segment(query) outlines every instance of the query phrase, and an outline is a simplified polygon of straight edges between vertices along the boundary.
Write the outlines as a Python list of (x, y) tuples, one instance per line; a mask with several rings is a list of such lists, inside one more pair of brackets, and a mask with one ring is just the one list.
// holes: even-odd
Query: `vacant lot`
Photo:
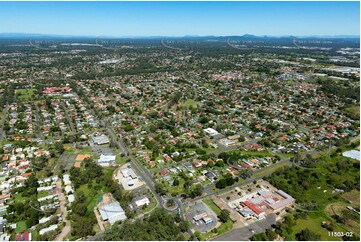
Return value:
[(352, 191), (344, 193), (342, 196), (342, 197), (356, 205), (360, 205), (360, 191), (354, 190), (352, 190)]

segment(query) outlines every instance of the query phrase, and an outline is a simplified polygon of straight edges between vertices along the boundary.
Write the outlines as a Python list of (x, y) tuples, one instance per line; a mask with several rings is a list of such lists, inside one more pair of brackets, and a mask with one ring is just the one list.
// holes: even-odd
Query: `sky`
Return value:
[(279, 36), (288, 35), (302, 36), (313, 35), (360, 35), (360, 2), (354, 2), (0, 2), (0, 33), (29, 33), (92, 36), (174, 36), (197, 35), (201, 36), (212, 35), (220, 36), (245, 34)]

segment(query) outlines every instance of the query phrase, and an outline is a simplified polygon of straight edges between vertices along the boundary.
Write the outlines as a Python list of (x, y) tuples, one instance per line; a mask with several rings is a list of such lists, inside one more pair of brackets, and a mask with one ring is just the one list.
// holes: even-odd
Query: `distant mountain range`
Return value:
[(293, 35), (285, 36), (259, 36), (247, 34), (243, 35), (235, 36), (237, 35), (229, 36), (197, 36), (193, 35), (179, 36), (117, 36), (93, 36), (63, 35), (48, 34), (26, 33), (0, 33), (0, 39), (28, 39), (32, 38), (37, 39), (93, 39), (97, 38), (112, 39), (157, 39), (165, 38), (170, 39), (182, 39), (205, 40), (209, 39), (216, 40), (222, 40), (230, 38), (235, 39), (259, 40), (262, 39), (279, 39), (300, 38), (302, 39), (307, 38), (332, 39), (336, 39), (355, 38), (360, 39), (360, 35), (329, 35), (319, 36), (315, 35), (303, 36), (291, 36)]

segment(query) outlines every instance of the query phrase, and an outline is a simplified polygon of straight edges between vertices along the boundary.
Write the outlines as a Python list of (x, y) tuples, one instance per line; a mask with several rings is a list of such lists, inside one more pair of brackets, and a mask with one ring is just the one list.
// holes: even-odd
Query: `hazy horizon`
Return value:
[(49, 35), (133, 37), (172, 36), (176, 37), (189, 36), (238, 36), (246, 34), (261, 36), (328, 36), (347, 35), (360, 36), (360, 2), (354, 2), (0, 2), (0, 33), (23, 33)]

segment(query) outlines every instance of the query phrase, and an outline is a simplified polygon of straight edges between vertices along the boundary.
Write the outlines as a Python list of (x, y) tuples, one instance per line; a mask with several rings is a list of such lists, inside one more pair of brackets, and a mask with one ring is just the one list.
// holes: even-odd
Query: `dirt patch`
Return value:
[(360, 205), (360, 192), (356, 190), (353, 190), (349, 192), (343, 194), (342, 197), (349, 201), (351, 201), (353, 204)]
[(87, 158), (90, 158), (90, 155), (88, 154), (81, 154), (77, 155), (77, 156), (75, 160), (78, 161), (82, 161)]

